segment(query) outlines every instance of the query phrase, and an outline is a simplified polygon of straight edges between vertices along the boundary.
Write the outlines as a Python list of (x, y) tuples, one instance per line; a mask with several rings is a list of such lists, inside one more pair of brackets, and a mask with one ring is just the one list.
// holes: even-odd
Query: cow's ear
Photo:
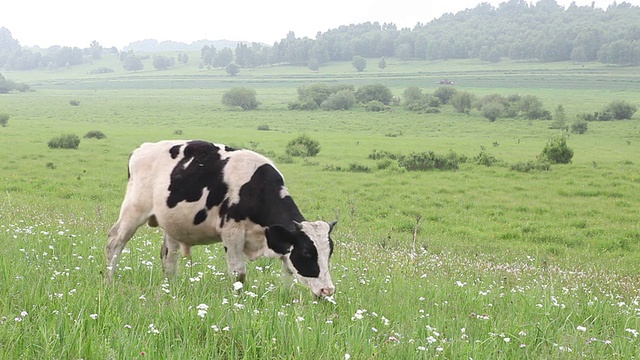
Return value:
[(290, 249), (293, 244), (295, 240), (295, 235), (291, 233), (288, 229), (281, 225), (272, 225), (267, 228), (265, 232), (267, 240), (268, 247), (277, 253), (284, 255), (290, 252)]
[(331, 233), (333, 230), (335, 226), (338, 222), (338, 220), (333, 221), (328, 223), (330, 227), (329, 233)]

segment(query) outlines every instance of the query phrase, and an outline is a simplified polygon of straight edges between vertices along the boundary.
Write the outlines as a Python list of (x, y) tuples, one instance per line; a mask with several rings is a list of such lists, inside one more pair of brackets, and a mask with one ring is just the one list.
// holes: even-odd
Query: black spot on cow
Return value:
[(174, 145), (176, 146), (171, 147), (169, 151), (170, 154), (172, 159), (176, 159), (178, 156), (180, 152), (181, 145)]
[(229, 146), (225, 145), (225, 151), (230, 152), (237, 151), (237, 149)]
[(167, 199), (167, 207), (172, 208), (182, 201), (193, 202), (200, 200), (203, 194), (205, 187), (209, 192), (206, 202), (207, 210), (221, 204), (228, 190), (228, 186), (223, 179), (223, 170), (228, 160), (220, 157), (220, 149), (212, 143), (201, 141), (191, 141), (184, 147), (183, 156), (176, 165), (172, 171), (170, 176), (169, 195)]
[(293, 224), (293, 221), (301, 222), (305, 220), (290, 195), (282, 198), (280, 194), (284, 186), (284, 181), (280, 173), (271, 164), (264, 164), (257, 168), (250, 180), (241, 187), (239, 193), (239, 202), (234, 204), (229, 205), (226, 200), (222, 204), (220, 211), (221, 216), (227, 221), (232, 220), (239, 221), (248, 219), (255, 223), (265, 227), (276, 224)]
[(202, 209), (195, 215), (194, 220), (194, 225), (197, 225), (205, 221), (207, 217), (207, 209)]

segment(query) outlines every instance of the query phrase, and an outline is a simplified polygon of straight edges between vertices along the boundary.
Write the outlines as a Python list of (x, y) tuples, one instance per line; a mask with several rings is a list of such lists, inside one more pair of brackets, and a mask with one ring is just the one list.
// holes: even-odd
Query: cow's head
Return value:
[(329, 235), (337, 221), (329, 223), (322, 221), (310, 222), (304, 221), (300, 223), (294, 222), (294, 227), (290, 229), (280, 225), (274, 225), (267, 228), (266, 234), (268, 246), (277, 253), (281, 254), (284, 265), (301, 283), (309, 287), (316, 296), (323, 297), (332, 295), (335, 289), (329, 273), (329, 261), (333, 251), (333, 242)]

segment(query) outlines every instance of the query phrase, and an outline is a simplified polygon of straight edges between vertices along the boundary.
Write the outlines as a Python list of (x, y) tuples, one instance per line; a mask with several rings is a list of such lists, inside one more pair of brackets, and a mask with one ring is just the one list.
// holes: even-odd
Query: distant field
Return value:
[[(483, 63), (464, 61), (402, 63), (392, 58), (383, 72), (372, 58), (363, 74), (355, 72), (349, 63), (329, 64), (316, 73), (302, 67), (284, 66), (243, 70), (233, 79), (219, 69), (198, 69), (196, 53), (188, 65), (156, 72), (148, 61), (141, 72), (129, 75), (112, 57), (77, 68), (28, 72), (2, 72), (7, 79), (30, 84), (33, 92), (0, 95), (0, 112), (11, 115), (7, 127), (0, 127), (0, 232), (4, 246), (0, 250), (0, 359), (23, 358), (299, 358), (435, 358), (638, 358), (640, 322), (640, 160), (640, 114), (628, 121), (590, 122), (586, 135), (569, 135), (568, 144), (576, 152), (571, 165), (553, 165), (551, 171), (523, 173), (511, 170), (508, 165), (533, 160), (559, 131), (549, 129), (550, 121), (499, 119), (493, 123), (475, 113), (463, 116), (446, 107), (441, 114), (416, 114), (397, 107), (382, 113), (369, 113), (360, 108), (349, 111), (288, 111), (287, 104), (296, 98), (296, 87), (313, 82), (386, 85), (399, 97), (407, 86), (418, 86), (431, 93), (440, 79), (452, 79), (456, 88), (482, 96), (490, 93), (537, 95), (550, 111), (562, 103), (570, 123), (578, 113), (597, 111), (612, 101), (624, 100), (640, 107), (640, 72), (635, 68), (612, 68), (597, 64)], [(126, 184), (126, 163), (131, 150), (143, 142), (171, 138), (199, 138), (253, 149), (270, 155), (284, 174), (290, 191), (307, 219), (339, 220), (332, 274), (337, 287), (336, 304), (314, 300), (306, 289), (284, 290), (277, 261), (260, 260), (248, 266), (248, 282), (243, 293), (233, 293), (221, 246), (195, 248), (192, 265), (183, 261), (176, 283), (163, 282), (159, 257), (160, 233), (142, 228), (127, 247), (115, 287), (101, 286), (107, 230), (116, 220)], [(442, 155), (452, 151), (472, 158), (483, 151), (504, 162), (490, 167), (467, 162), (456, 171), (405, 172), (395, 168), (378, 170), (379, 161), (367, 158), (376, 149), (399, 154), (432, 151)], [(254, 88), (262, 104), (256, 112), (227, 109), (220, 101), (224, 91), (236, 85)], [(286, 143), (302, 133), (321, 142), (318, 157), (288, 160), (284, 151)], [(82, 139), (78, 150), (55, 150), (47, 148), (48, 139), (66, 132), (81, 136), (93, 129), (106, 133), (107, 139)], [(88, 75), (92, 68), (113, 66), (113, 74)], [(197, 316), (199, 303), (209, 307), (204, 317)], [(367, 168), (368, 172), (341, 171), (337, 169)]]

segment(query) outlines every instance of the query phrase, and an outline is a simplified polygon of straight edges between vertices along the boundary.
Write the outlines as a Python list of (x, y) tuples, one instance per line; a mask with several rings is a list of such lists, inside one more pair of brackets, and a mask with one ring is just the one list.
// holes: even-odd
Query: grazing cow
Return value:
[(336, 222), (306, 221), (285, 187), (283, 176), (269, 159), (250, 150), (237, 150), (227, 146), (203, 141), (163, 141), (156, 143), (145, 143), (132, 152), (129, 162), (129, 179), (119, 218), (109, 232), (106, 252), (108, 269), (107, 280), (113, 279), (119, 257), (126, 243), (145, 222), (151, 227), (160, 226), (164, 232), (161, 255), (164, 272), (168, 277), (175, 274), (179, 247), (187, 257), (192, 246), (220, 242), (224, 244), (229, 273), (236, 276), (237, 281), (244, 281), (246, 272), (244, 254), (252, 261), (261, 256), (279, 257), (282, 261), (285, 274), (294, 276), (318, 297), (330, 296), (335, 290), (329, 272), (329, 260), (334, 248), (330, 234)]

